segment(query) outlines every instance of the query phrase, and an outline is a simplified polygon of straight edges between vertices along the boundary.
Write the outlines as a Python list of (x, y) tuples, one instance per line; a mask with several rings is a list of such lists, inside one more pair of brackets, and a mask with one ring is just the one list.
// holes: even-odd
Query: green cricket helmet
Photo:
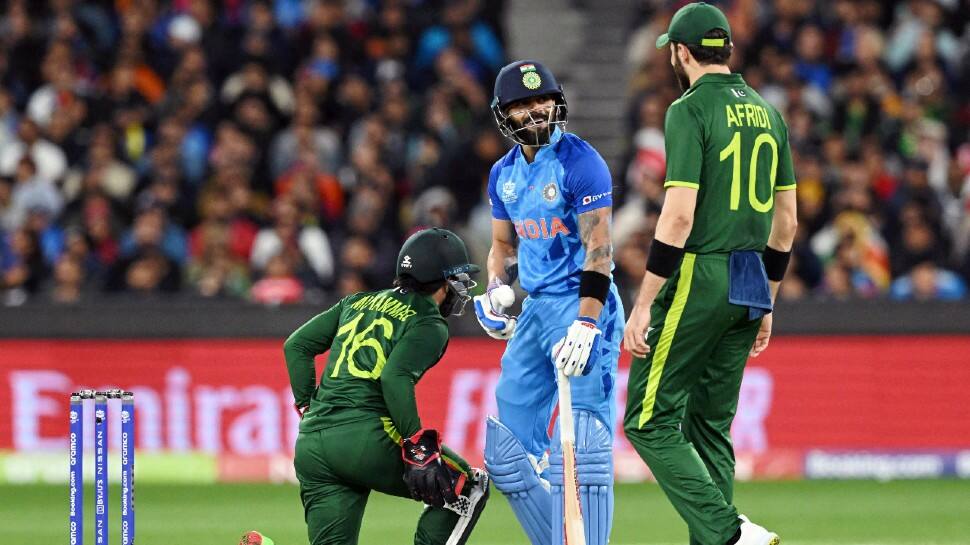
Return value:
[(470, 297), (467, 292), (477, 284), (471, 279), (471, 275), (480, 272), (480, 267), (471, 263), (464, 242), (454, 233), (448, 230), (439, 228), (430, 228), (418, 231), (409, 237), (402, 246), (397, 260), (396, 273), (398, 277), (409, 276), (418, 282), (424, 284), (445, 280), (448, 287), (448, 294), (440, 309), (443, 315), (460, 315)]

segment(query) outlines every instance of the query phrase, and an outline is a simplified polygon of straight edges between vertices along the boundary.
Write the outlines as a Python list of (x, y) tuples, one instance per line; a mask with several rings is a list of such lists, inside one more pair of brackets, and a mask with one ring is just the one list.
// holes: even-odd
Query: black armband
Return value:
[(591, 297), (596, 299), (605, 305), (606, 298), (609, 292), (611, 280), (607, 275), (594, 271), (583, 270), (580, 277), (579, 298), (587, 297)]
[(784, 278), (791, 256), (791, 251), (782, 251), (776, 250), (767, 245), (762, 256), (762, 258), (764, 264), (767, 277), (769, 281), (780, 282)]
[(664, 278), (669, 278), (674, 272), (679, 265), (682, 258), (685, 252), (684, 248), (675, 247), (658, 240), (654, 239), (651, 244), (650, 250), (646, 266), (646, 270)]

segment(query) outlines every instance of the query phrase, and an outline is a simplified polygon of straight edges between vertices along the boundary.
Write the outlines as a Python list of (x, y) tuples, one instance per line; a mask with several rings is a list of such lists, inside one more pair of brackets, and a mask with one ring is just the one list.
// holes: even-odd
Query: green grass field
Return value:
[[(782, 535), (784, 545), (941, 545), (970, 544), (970, 481), (900, 481), (884, 483), (862, 481), (739, 483), (736, 500), (743, 512)], [(143, 484), (136, 487), (137, 543), (141, 545), (235, 545), (243, 530), (258, 529), (281, 545), (306, 544), (305, 530), (296, 487), (289, 485), (229, 485), (187, 486)], [(5, 486), (0, 486), (0, 525), (6, 544), (26, 545), (67, 543), (67, 491), (65, 486)], [(655, 485), (620, 485), (617, 490), (614, 532), (611, 543), (618, 545), (686, 544), (686, 529)], [(361, 545), (408, 544), (420, 505), (374, 493), (365, 516)], [(528, 544), (504, 499), (496, 494), (486, 510), (470, 543), (481, 545)], [(117, 544), (118, 491), (112, 490), (110, 513), (115, 529), (110, 542)], [(86, 528), (90, 545), (92, 523), (89, 489)]]

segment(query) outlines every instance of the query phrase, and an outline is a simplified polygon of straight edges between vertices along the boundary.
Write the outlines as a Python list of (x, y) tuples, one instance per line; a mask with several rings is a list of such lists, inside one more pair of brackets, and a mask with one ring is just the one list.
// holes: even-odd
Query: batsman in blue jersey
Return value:
[[(518, 144), (492, 167), (488, 185), (492, 214), (492, 244), (487, 263), (489, 290), (474, 300), (477, 317), (489, 336), (507, 341), (496, 392), (498, 415), (487, 422), (485, 462), (496, 487), (503, 492), (533, 545), (563, 544), (562, 456), (556, 427), (551, 441), (547, 430), (557, 401), (557, 367), (570, 377), (576, 429), (576, 463), (588, 545), (605, 545), (609, 538), (613, 508), (613, 469), (612, 452), (616, 371), (625, 314), (610, 275), (613, 267), (611, 240), (612, 184), (610, 174), (602, 157), (587, 142), (565, 131), (568, 107), (562, 89), (551, 72), (536, 61), (513, 61), (501, 70), (495, 82), (492, 110), (501, 133)], [(528, 294), (517, 317), (505, 313), (515, 298), (509, 285), (517, 279)]]

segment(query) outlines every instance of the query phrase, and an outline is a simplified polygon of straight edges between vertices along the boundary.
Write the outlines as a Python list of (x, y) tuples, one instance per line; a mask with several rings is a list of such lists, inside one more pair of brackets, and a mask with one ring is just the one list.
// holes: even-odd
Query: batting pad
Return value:
[(485, 465), (494, 485), (505, 495), (522, 527), (533, 545), (549, 545), (552, 529), (550, 524), (551, 496), (547, 485), (537, 472), (525, 449), (511, 431), (494, 417), (489, 416), (487, 420), (485, 454)]
[[(582, 511), (587, 545), (607, 545), (612, 522), (614, 497), (613, 490), (612, 432), (592, 413), (581, 410), (574, 410), (576, 445), (576, 465)], [(557, 421), (550, 452), (550, 469), (549, 474), (552, 496), (552, 544), (564, 544), (563, 511), (563, 458), (559, 439), (559, 425)]]

